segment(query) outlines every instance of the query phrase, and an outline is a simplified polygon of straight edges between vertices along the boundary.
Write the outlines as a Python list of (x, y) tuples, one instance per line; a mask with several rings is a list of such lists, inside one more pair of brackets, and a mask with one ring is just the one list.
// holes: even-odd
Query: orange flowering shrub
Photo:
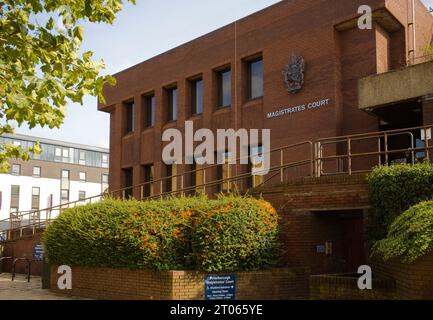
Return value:
[(273, 266), (277, 264), (279, 255), (278, 230), (278, 216), (276, 211), (268, 202), (250, 197), (225, 196), (213, 201), (210, 209), (198, 211), (193, 218), (196, 222), (191, 237), (193, 246), (192, 255), (196, 265), (196, 269), (212, 272), (250, 270)]
[(275, 265), (278, 260), (278, 217), (273, 207), (265, 201), (249, 197), (229, 196), (222, 196), (217, 199), (209, 199), (204, 196), (140, 202), (135, 200), (124, 201), (109, 199), (102, 202), (65, 210), (46, 230), (43, 237), (47, 258), (51, 263), (72, 265), (119, 268), (163, 270), (199, 270), (212, 272), (217, 271), (236, 271), (263, 268)]

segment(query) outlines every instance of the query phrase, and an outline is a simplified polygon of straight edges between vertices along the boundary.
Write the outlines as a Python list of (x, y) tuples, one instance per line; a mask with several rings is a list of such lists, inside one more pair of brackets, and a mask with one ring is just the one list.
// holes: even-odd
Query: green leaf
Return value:
[[(66, 96), (75, 102), (81, 102), (84, 94), (90, 94), (96, 97), (101, 97), (105, 84), (115, 82), (109, 77), (100, 77), (100, 72), (106, 65), (98, 61), (92, 61), (93, 54), (91, 51), (81, 54), (80, 49), (81, 43), (84, 39), (84, 32), (79, 23), (86, 21), (101, 23), (112, 23), (117, 13), (122, 9), (123, 0), (112, 0), (102, 3), (98, 1), (71, 1), (67, 0), (47, 1), (29, 0), (23, 1), (3, 0), (0, 9), (0, 26), (2, 42), (9, 44), (0, 46), (0, 67), (1, 71), (0, 84), (0, 132), (9, 132), (9, 127), (5, 124), (9, 120), (16, 120), (19, 125), (26, 123), (31, 129), (38, 125), (52, 128), (59, 127), (63, 122), (65, 114)], [(0, 146), (0, 169), (6, 168), (8, 159), (14, 156), (25, 159), (29, 159), (26, 151)], [(44, 27), (32, 22), (29, 18), (40, 14), (49, 18)], [(67, 30), (53, 30), (55, 26), (55, 21), (53, 17), (58, 17), (59, 11)]]
[(82, 27), (81, 26), (77, 26), (74, 30), (74, 36), (78, 38), (81, 42), (83, 40), (84, 36), (84, 31)]

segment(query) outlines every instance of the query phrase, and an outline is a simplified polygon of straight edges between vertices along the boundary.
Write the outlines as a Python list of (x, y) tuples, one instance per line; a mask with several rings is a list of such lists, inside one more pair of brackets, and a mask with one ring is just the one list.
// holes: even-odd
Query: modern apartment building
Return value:
[(33, 155), (29, 161), (23, 161), (14, 159), (10, 160), (11, 168), (7, 174), (0, 174), (0, 220), (5, 219), (19, 212), (50, 208), (62, 204), (80, 200), (99, 195), (105, 191), (108, 186), (109, 150), (85, 145), (21, 135), (5, 135), (0, 137), (0, 144), (12, 144), (19, 145), (25, 148), (30, 147), (36, 142), (40, 143), (42, 152), (39, 156)]

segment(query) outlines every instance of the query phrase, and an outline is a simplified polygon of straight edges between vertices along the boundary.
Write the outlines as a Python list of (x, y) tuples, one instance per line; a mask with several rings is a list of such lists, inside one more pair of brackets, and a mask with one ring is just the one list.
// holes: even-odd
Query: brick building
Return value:
[[(194, 129), (271, 129), (271, 150), (305, 141), (310, 142), (323, 138), (418, 127), (433, 123), (432, 83), (433, 63), (428, 61), (418, 64), (426, 49), (432, 43), (433, 17), (419, 0), (286, 0), (128, 69), (116, 74), (117, 86), (105, 88), (106, 103), (98, 106), (99, 110), (110, 113), (110, 186), (112, 190), (148, 183), (145, 187), (131, 189), (131, 193), (137, 198), (204, 184), (250, 172), (252, 167), (248, 165), (219, 166), (198, 172), (188, 173), (197, 169), (199, 165), (165, 164), (162, 160), (163, 143), (161, 137), (166, 128), (185, 129), (185, 121), (193, 121)], [(353, 246), (342, 250), (349, 253), (361, 249), (362, 212), (360, 208), (369, 205), (364, 203), (343, 206), (350, 222), (339, 220), (343, 212), (329, 211), (329, 220), (319, 218), (314, 224), (313, 230), (326, 229), (322, 238), (310, 241), (319, 244), (334, 236), (335, 218), (347, 232), (334, 237), (340, 240), (353, 234), (359, 235)], [(408, 161), (406, 154), (394, 153), (384, 157), (380, 154), (350, 161), (343, 157), (335, 157), (322, 164), (321, 173), (337, 173), (367, 169), (381, 162)], [(340, 145), (334, 141), (327, 154), (346, 154), (349, 148), (351, 152), (383, 151), (384, 145), (375, 141), (357, 141), (350, 145)], [(307, 143), (280, 155), (289, 162), (302, 161), (318, 151), (310, 149), (313, 144)], [(373, 13), (372, 29), (358, 29), (358, 8), (362, 5), (371, 6)], [(304, 64), (304, 78), (301, 86), (292, 79), (289, 89), (298, 89), (290, 93), (282, 73), (286, 66), (295, 68), (295, 76)], [(428, 132), (416, 129), (412, 133), (411, 143), (421, 147), (425, 145)], [(304, 166), (286, 170), (281, 175), (302, 176), (311, 169), (307, 161)], [(210, 193), (233, 188), (231, 183), (214, 183), (203, 189)], [(396, 148), (407, 142), (401, 137), (393, 137), (385, 146)], [(260, 185), (264, 178), (235, 185), (239, 189)], [(320, 208), (305, 201), (304, 209), (315, 217)], [(340, 268), (326, 267), (319, 261), (315, 272), (334, 271)], [(363, 261), (360, 255), (345, 265), (347, 270)], [(251, 153), (264, 151), (260, 145), (250, 147)], [(412, 153), (412, 159), (425, 157), (425, 152)], [(279, 156), (271, 158), (271, 166), (281, 162)], [(313, 246), (322, 253), (322, 246)], [(293, 251), (301, 248), (293, 244)], [(216, 150), (223, 153), (228, 150)]]

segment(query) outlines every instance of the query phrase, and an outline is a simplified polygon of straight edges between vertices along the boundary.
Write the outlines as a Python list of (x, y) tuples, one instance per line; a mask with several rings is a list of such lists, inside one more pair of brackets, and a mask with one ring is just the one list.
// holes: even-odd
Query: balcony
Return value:
[(369, 112), (378, 107), (411, 100), (432, 94), (433, 92), (433, 63), (432, 56), (418, 58), (414, 64), (405, 68), (381, 74), (371, 76), (361, 79), (358, 84), (359, 96), (359, 108)]

